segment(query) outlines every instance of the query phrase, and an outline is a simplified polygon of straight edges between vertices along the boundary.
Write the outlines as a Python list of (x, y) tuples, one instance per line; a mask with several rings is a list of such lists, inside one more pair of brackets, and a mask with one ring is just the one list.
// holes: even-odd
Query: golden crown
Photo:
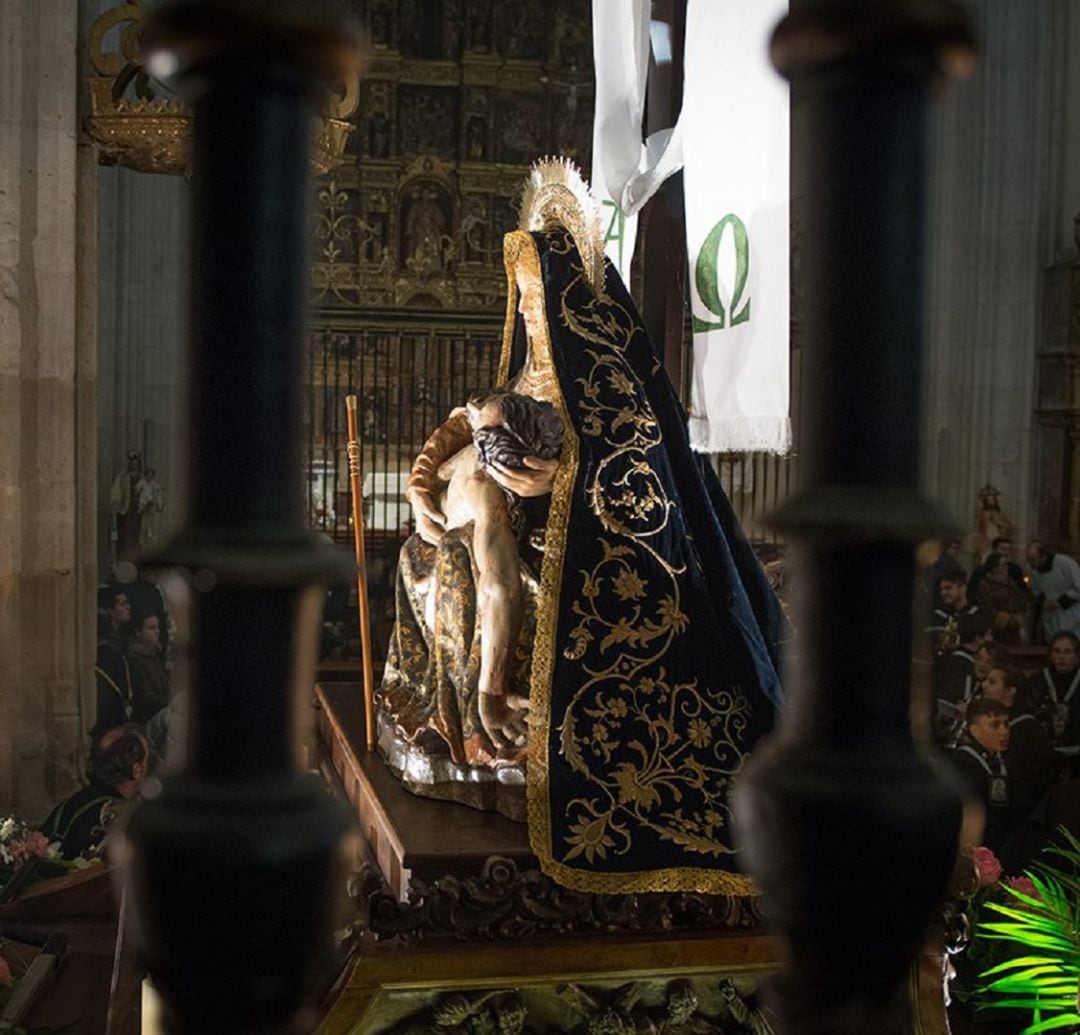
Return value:
[(519, 229), (526, 231), (543, 231), (565, 228), (573, 238), (584, 265), (585, 278), (598, 296), (603, 294), (605, 282), (603, 217), (601, 205), (592, 194), (586, 181), (574, 163), (566, 158), (546, 157), (533, 164), (521, 194)]

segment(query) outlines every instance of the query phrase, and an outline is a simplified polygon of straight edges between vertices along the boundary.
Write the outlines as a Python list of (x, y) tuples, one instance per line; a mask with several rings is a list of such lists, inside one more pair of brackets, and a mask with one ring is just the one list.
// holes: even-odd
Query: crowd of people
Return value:
[(1038, 542), (1028, 545), (1025, 568), (1014, 561), (1012, 541), (1000, 536), (993, 540), (989, 554), (969, 573), (958, 560), (958, 543), (945, 544), (938, 561), (928, 570), (927, 588), (933, 599), (928, 631), (932, 650), (935, 709), (934, 733), (938, 746), (985, 812), (984, 844), (996, 852), (1009, 872), (1019, 872), (1052, 837), (1060, 824), (1079, 831), (1080, 810), (1080, 564)]
[[(969, 572), (959, 560), (959, 543), (945, 543), (936, 562), (925, 571), (931, 615), (927, 630), (933, 658), (934, 734), (939, 749), (986, 811), (984, 842), (1016, 873), (1062, 824), (1080, 833), (1080, 564), (1040, 543), (1029, 544), (1024, 567), (1014, 560), (1012, 541), (998, 536), (986, 557)], [(167, 612), (160, 591), (150, 582), (104, 585), (98, 597), (97, 702), (86, 786), (56, 807), (43, 828), (70, 859), (96, 847), (117, 804), (136, 794), (144, 778), (162, 764), (177, 702), (171, 695)]]
[(113, 817), (125, 802), (136, 797), (148, 776), (152, 776), (164, 760), (176, 703), (171, 692), (171, 667), (167, 654), (169, 625), (164, 599), (154, 583), (139, 581), (132, 583), (111, 583), (99, 589), (97, 604), (98, 637), (95, 662), (96, 704), (87, 769), (87, 784), (57, 805), (40, 828), (50, 843), (59, 844), (59, 854), (68, 860), (97, 854)]

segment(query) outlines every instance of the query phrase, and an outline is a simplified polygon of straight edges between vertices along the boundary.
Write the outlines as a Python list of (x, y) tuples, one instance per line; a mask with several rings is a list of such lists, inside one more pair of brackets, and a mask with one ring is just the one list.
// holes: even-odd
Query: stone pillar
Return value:
[(98, 466), (99, 562), (101, 574), (109, 572), (109, 498), (112, 479), (125, 468), (128, 450), (143, 452), (145, 465), (153, 466), (165, 493), (166, 508), (159, 525), (158, 545), (180, 526), (185, 495), (186, 433), (180, 426), (184, 380), (181, 360), (187, 333), (187, 232), (190, 187), (182, 177), (141, 173), (119, 167), (102, 167), (99, 172), (99, 361), (98, 365), (99, 443)]
[(1002, 508), (1016, 523), (1020, 543), (1034, 527), (1033, 412), (1035, 405), (1035, 354), (1039, 331), (1041, 271), (1051, 261), (1058, 192), (1064, 4), (1059, 0), (1029, 5), (1003, 0), (976, 0), (970, 5), (980, 41), (980, 61), (972, 81), (946, 99), (932, 138), (928, 240), (927, 362), (924, 383), (924, 482), (930, 495), (945, 505), (963, 530), (973, 531), (978, 488), (989, 481), (1001, 491)]
[(93, 563), (84, 553), (86, 524), (94, 515), (84, 513), (88, 479), (93, 480), (94, 368), (91, 282), (76, 260), (78, 242), (87, 240), (87, 226), (80, 222), (80, 163), (77, 144), (78, 8), (68, 0), (9, 0), (0, 6), (0, 809), (11, 806), (34, 820), (77, 784), (76, 758), (81, 739), (80, 688), (92, 675)]
[(1052, 246), (1052, 264), (1042, 273), (1041, 330), (1038, 346), (1037, 371), (1035, 461), (1036, 535), (1049, 544), (1074, 555), (1080, 553), (1080, 134), (1074, 129), (1080, 122), (1080, 9), (1074, 3), (1055, 23), (1063, 67), (1054, 115), (1061, 145), (1056, 149), (1059, 166)]

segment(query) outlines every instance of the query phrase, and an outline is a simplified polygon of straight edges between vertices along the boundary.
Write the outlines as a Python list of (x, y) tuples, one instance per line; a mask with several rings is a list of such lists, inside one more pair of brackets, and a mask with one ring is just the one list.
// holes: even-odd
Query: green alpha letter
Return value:
[(622, 274), (623, 255), (625, 232), (625, 217), (620, 208), (611, 199), (604, 199), (602, 203), (605, 208), (610, 207), (612, 211), (610, 220), (605, 233), (604, 244), (614, 241), (618, 243), (618, 258), (617, 267)]

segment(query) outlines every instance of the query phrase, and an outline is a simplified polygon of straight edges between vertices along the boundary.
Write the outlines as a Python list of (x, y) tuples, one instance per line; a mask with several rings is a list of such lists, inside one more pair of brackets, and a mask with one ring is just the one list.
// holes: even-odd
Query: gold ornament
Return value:
[(574, 163), (566, 158), (547, 157), (539, 160), (532, 166), (521, 195), (519, 229), (525, 231), (545, 231), (564, 227), (572, 237), (584, 264), (585, 277), (598, 297), (604, 294), (605, 281), (603, 220), (601, 206), (591, 193), (588, 184)]

